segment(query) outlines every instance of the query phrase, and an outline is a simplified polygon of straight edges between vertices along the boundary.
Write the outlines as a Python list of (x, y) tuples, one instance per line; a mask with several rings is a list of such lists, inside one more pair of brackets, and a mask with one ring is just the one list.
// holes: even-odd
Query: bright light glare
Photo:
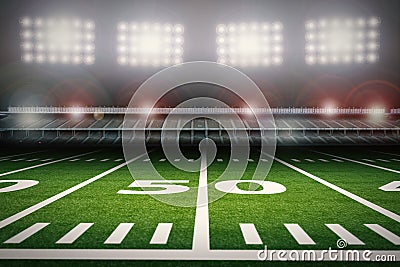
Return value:
[(217, 25), (216, 30), (217, 36), (216, 40), (217, 44), (218, 63), (245, 67), (250, 66), (254, 67), (258, 66), (281, 65), (283, 62), (282, 52), (283, 54), (283, 38), (282, 33), (283, 25), (279, 22), (269, 23), (266, 22), (262, 23), (257, 23), (221, 24)]
[(41, 63), (81, 64), (90, 65), (94, 63), (94, 56), (95, 48), (94, 43), (95, 39), (94, 30), (95, 25), (93, 21), (87, 20), (60, 18), (55, 19), (53, 18), (34, 18), (25, 17), (20, 20), (21, 28), (21, 39), (22, 61), (28, 63), (34, 62)]
[(369, 63), (374, 63), (378, 61), (379, 35), (378, 27), (380, 23), (379, 19), (375, 17), (370, 18), (344, 19), (335, 18), (331, 19), (310, 20), (305, 23), (306, 33), (305, 37), (306, 41), (305, 53), (306, 51), (305, 59), (306, 63), (310, 65), (320, 64), (321, 65), (330, 64)]
[(156, 67), (161, 66), (167, 66), (181, 63), (183, 60), (183, 40), (184, 27), (179, 24), (174, 25), (170, 24), (166, 24), (162, 25), (158, 23), (153, 23), (120, 22), (117, 26), (118, 31), (117, 38), (118, 45), (117, 50), (118, 55), (117, 60), (120, 65), (141, 66), (152, 66)]

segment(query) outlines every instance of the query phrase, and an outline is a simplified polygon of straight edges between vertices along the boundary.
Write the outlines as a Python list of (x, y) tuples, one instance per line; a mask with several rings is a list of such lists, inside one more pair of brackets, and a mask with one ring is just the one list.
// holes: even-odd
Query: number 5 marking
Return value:
[(142, 191), (134, 190), (120, 190), (119, 189), (118, 194), (141, 194), (139, 195), (147, 194), (151, 195), (162, 194), (166, 194), (181, 193), (189, 190), (188, 186), (172, 184), (175, 183), (189, 183), (189, 180), (136, 180), (131, 184), (127, 187), (134, 188), (156, 188), (160, 189), (161, 188), (162, 190), (154, 190), (145, 191), (147, 190)]

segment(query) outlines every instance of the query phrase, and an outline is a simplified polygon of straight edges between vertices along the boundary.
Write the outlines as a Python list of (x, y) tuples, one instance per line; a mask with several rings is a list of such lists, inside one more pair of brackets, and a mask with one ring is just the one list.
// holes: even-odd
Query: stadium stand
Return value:
[[(7, 112), (1, 112), (0, 123), (0, 135), (3, 143), (24, 144), (68, 144), (91, 145), (120, 145), (122, 138), (122, 131), (139, 130), (139, 120), (143, 119), (144, 115), (149, 114), (145, 129), (146, 143), (151, 144), (159, 144), (162, 131), (181, 131), (179, 136), (181, 144), (195, 144), (205, 137), (212, 138), (218, 145), (226, 145), (230, 143), (227, 131), (247, 131), (250, 137), (251, 144), (255, 145), (259, 143), (261, 135), (274, 139), (275, 133), (278, 145), (347, 144), (391, 144), (400, 142), (400, 114), (399, 109), (392, 109), (388, 112), (383, 109), (337, 108), (330, 109), (324, 108), (287, 108), (257, 109), (235, 108), (231, 110), (220, 108), (181, 108), (174, 111), (182, 117), (194, 114), (198, 117), (183, 126), (179, 120), (171, 124), (177, 126), (166, 129), (163, 125), (167, 116), (173, 109), (169, 108), (156, 108), (152, 109), (140, 108), (87, 107), (10, 107)], [(220, 123), (204, 117), (208, 114), (219, 114), (221, 119)], [(130, 114), (130, 118), (132, 127), (124, 127), (124, 114)], [(232, 116), (232, 111), (241, 118), (245, 129)], [(258, 114), (263, 121), (261, 128), (253, 113)], [(269, 119), (268, 113), (273, 113), (275, 122)]]

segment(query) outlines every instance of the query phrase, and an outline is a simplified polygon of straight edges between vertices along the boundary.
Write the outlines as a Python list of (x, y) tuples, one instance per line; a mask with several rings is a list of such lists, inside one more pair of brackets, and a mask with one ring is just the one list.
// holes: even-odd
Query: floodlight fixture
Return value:
[(283, 64), (283, 33), (282, 35), (283, 25), (279, 22), (270, 23), (266, 22), (258, 23), (255, 22), (251, 23), (237, 23), (221, 24), (217, 25), (216, 30), (217, 36), (216, 40), (217, 46), (217, 62), (234, 66), (240, 66), (245, 67), (249, 66), (256, 67), (260, 66), (279, 65)]
[(306, 34), (305, 35), (306, 44), (305, 49), (305, 60), (307, 64), (312, 65), (363, 63), (376, 63), (379, 59), (378, 51), (379, 49), (379, 28), (380, 20), (376, 17), (368, 18), (341, 18), (310, 20), (305, 23)]
[(35, 18), (25, 17), (20, 20), (21, 30), (21, 58), (23, 62), (28, 63), (34, 62), (39, 63), (81, 64), (90, 65), (94, 63), (95, 59), (95, 45), (94, 47), (95, 35), (94, 31), (95, 27), (94, 21), (88, 20), (83, 20), (76, 18), (43, 18), (39, 17)]
[(117, 26), (117, 60), (120, 65), (141, 66), (152, 66), (156, 67), (161, 66), (167, 66), (182, 63), (183, 59), (184, 27), (179, 24), (171, 24), (127, 22), (122, 21)]

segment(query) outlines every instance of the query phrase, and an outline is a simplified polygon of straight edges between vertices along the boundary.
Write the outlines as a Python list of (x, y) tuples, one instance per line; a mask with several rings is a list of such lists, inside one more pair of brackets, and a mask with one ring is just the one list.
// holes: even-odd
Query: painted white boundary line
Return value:
[(275, 157), (275, 160), (280, 163), (306, 176), (342, 194), (358, 202), (363, 205), (372, 209), (379, 213), (396, 221), (396, 222), (400, 222), (400, 215), (397, 214), (379, 206), (350, 192), (343, 189), (322, 179), (301, 169), (286, 162), (280, 159)]
[(32, 169), (37, 168), (48, 165), (75, 158), (94, 153), (100, 151), (98, 150), (96, 151), (94, 151), (76, 155), (65, 158), (60, 159), (35, 165), (19, 169), (3, 173), (0, 174), (0, 177), (16, 173)]
[(312, 151), (321, 154), (327, 155), (329, 156), (338, 158), (344, 160), (363, 165), (379, 169), (383, 170), (400, 174), (400, 171), (387, 168), (372, 164), (359, 161), (343, 157), (318, 151)]
[[(265, 255), (264, 250), (212, 250), (205, 254), (201, 254), (191, 250), (134, 249), (0, 249), (0, 259), (20, 259), (65, 260), (220, 260), (225, 261), (232, 260), (255, 261), (259, 261), (259, 256)], [(360, 255), (370, 251), (370, 259), (374, 260), (376, 256), (393, 255), (396, 257), (396, 261), (400, 261), (400, 250), (342, 250), (343, 254), (351, 253), (358, 251)], [(316, 259), (324, 261), (333, 261), (329, 257), (327, 250), (280, 250), (287, 255), (295, 251), (300, 255), (314, 251)], [(281, 261), (282, 259), (278, 258), (278, 253), (274, 253), (265, 261)], [(362, 257), (359, 259), (366, 261)]]
[(125, 166), (131, 162), (143, 156), (143, 154), (137, 157), (116, 166), (102, 173), (87, 180), (68, 189), (47, 199), (28, 208), (9, 217), (1, 221), (0, 222), (0, 229), (38, 210), (64, 197), (72, 193), (77, 190), (82, 188), (99, 179)]
[(204, 157), (202, 157), (201, 162), (200, 172), (196, 210), (193, 239), (192, 250), (197, 252), (199, 254), (205, 254), (209, 253), (210, 249), (209, 228), (209, 220), (208, 197), (207, 169), (207, 159), (204, 152)]

